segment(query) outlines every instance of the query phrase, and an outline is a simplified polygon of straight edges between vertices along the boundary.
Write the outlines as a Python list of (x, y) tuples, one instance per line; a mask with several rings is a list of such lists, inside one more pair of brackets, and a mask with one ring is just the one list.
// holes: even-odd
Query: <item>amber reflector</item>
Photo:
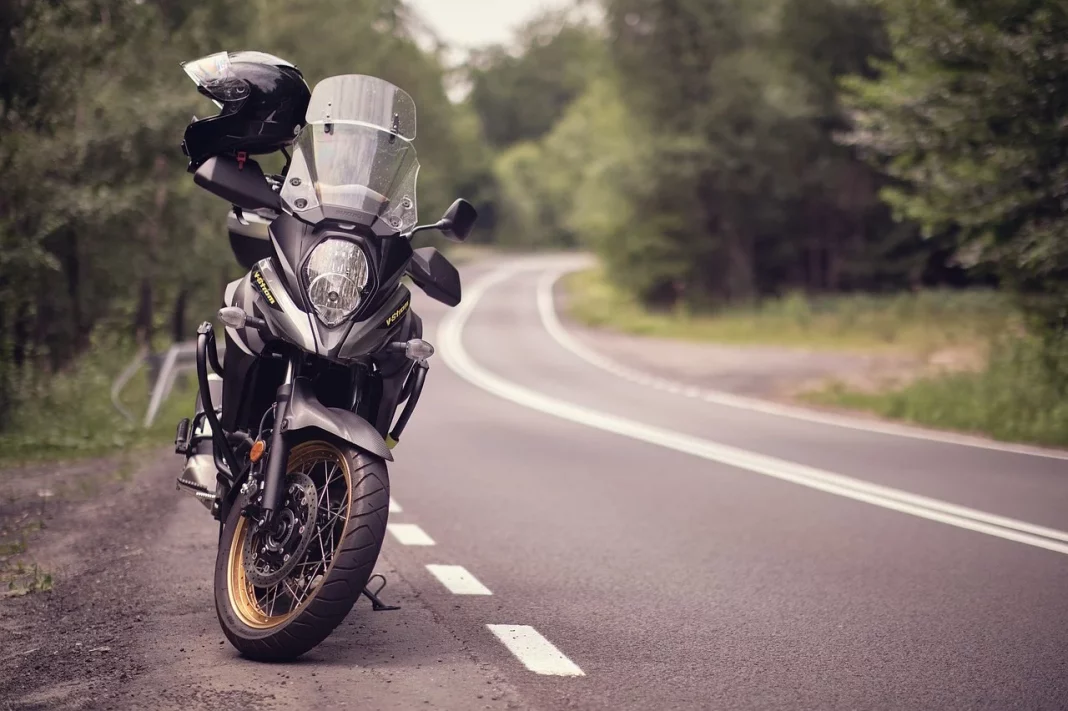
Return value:
[(253, 462), (257, 462), (262, 456), (265, 450), (265, 442), (262, 440), (256, 440), (252, 446), (249, 455), (250, 460)]

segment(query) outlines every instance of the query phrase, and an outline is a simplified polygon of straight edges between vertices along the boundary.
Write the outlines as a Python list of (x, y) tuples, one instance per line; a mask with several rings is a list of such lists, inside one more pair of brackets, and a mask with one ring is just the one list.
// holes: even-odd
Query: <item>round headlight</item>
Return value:
[(359, 307), (362, 297), (362, 291), (367, 285), (369, 273), (368, 261), (363, 251), (354, 243), (340, 239), (327, 239), (314, 248), (303, 270), (307, 286), (307, 295), (319, 318), (326, 326), (334, 326), (340, 323)]

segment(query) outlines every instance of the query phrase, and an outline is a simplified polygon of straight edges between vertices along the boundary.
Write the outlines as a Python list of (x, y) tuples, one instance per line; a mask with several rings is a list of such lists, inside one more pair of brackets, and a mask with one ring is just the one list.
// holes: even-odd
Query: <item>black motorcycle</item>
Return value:
[[(214, 580), (216, 611), (227, 638), (245, 656), (262, 660), (292, 659), (327, 638), (364, 593), (378, 610), (385, 605), (367, 587), (386, 532), (390, 488), (386, 464), (421, 396), (433, 347), (422, 339), (422, 321), (411, 309), (405, 275), (434, 299), (454, 307), (462, 298), (458, 271), (435, 248), (412, 249), (411, 237), (420, 230), (435, 229), (457, 242), (466, 238), (478, 216), (471, 204), (458, 199), (437, 224), (416, 226), (415, 106), (409, 95), (386, 81), (366, 76), (348, 75), (329, 78), (316, 85), (307, 104), (306, 119), (282, 174), (268, 177), (242, 150), (205, 158), (195, 170), (195, 183), (232, 203), (231, 244), (250, 269), (246, 276), (228, 285), (218, 318), (225, 327), (225, 348), (221, 363), (212, 324), (204, 323), (197, 332), (197, 370), (200, 392), (194, 417), (179, 424), (175, 448), (188, 457), (177, 486), (201, 499), (221, 524)], [(189, 71), (205, 94), (236, 96), (246, 89), (231, 81), (225, 56), (215, 55), (208, 79)]]

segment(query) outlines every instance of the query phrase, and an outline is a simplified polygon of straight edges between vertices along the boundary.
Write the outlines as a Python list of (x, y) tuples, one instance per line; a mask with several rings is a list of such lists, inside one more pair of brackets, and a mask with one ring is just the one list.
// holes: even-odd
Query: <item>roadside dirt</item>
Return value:
[(669, 379), (680, 379), (695, 385), (736, 393), (771, 398), (789, 398), (802, 389), (809, 389), (830, 379), (853, 383), (861, 383), (901, 381), (923, 367), (923, 362), (915, 359), (891, 356), (875, 356), (809, 351), (777, 347), (721, 345), (633, 335), (584, 327), (572, 321), (566, 321), (567, 330), (589, 347), (637, 370)]
[(796, 402), (801, 394), (822, 389), (833, 383), (840, 383), (852, 390), (871, 392), (901, 387), (927, 374), (977, 369), (983, 362), (982, 354), (970, 349), (946, 350), (925, 358), (896, 355), (819, 351), (769, 346), (743, 346), (697, 343), (661, 338), (633, 335), (583, 326), (561, 314), (568, 332), (592, 349), (636, 370), (668, 379), (680, 380), (701, 387), (780, 401)]
[[(0, 594), (0, 709), (65, 709), (224, 708), (521, 709), (516, 693), (436, 616), (384, 558), (376, 571), (388, 575), (385, 598), (403, 610), (374, 614), (363, 600), (327, 641), (297, 662), (285, 665), (258, 664), (242, 659), (223, 639), (214, 611), (211, 580), (218, 526), (198, 502), (174, 490), (173, 479), (181, 461), (163, 450), (73, 464), (48, 464), (0, 471), (0, 530), (7, 555), (0, 556), (0, 569), (5, 577)], [(28, 573), (16, 573), (21, 562), (24, 571), (37, 564), (38, 580), (50, 575), (50, 590), (27, 591)]]
[[(104, 707), (127, 692), (133, 679), (145, 671), (144, 659), (131, 639), (136, 629), (144, 624), (146, 606), (150, 604), (139, 592), (145, 549), (151, 546), (152, 524), (172, 498), (164, 486), (144, 486), (145, 479), (160, 471), (163, 460), (173, 466), (173, 458), (149, 454), (142, 465), (128, 456), (61, 465), (38, 465), (0, 472), (0, 515), (7, 540), (19, 539), (20, 552), (3, 563), (7, 586), (15, 585), (0, 602), (0, 630), (7, 641), (0, 659), (0, 697), (7, 708), (77, 708)], [(18, 569), (36, 567), (39, 579), (48, 576), (51, 590), (21, 594), (34, 587)]]

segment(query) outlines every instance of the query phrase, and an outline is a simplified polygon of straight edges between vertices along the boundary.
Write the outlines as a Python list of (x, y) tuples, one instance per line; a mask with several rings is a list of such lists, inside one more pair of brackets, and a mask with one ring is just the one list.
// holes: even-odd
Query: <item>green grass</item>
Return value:
[(881, 391), (858, 390), (839, 382), (801, 397), (814, 404), (868, 411), (890, 418), (929, 427), (977, 433), (1003, 440), (1059, 446), (1068, 445), (1068, 346), (1046, 347), (1025, 334), (1021, 321), (1003, 295), (988, 291), (931, 291), (893, 295), (850, 295), (810, 298), (795, 296), (771, 300), (754, 307), (730, 309), (714, 313), (694, 313), (682, 309), (664, 313), (647, 309), (608, 283), (600, 269), (570, 274), (565, 280), (570, 315), (581, 323), (640, 335), (734, 344), (758, 344), (826, 350), (896, 353), (926, 358), (947, 348), (978, 354), (974, 369), (955, 372), (931, 372), (905, 385), (892, 385)]
[(876, 393), (853, 391), (839, 384), (802, 396), (805, 400), (817, 404), (870, 411), (886, 417), (932, 427), (984, 434), (1002, 440), (1061, 446), (1068, 445), (1068, 380), (1063, 369), (1059, 373), (1048, 365), (1048, 352), (1031, 339), (1017, 339), (999, 344), (983, 371), (938, 375), (919, 379), (902, 388)]
[(28, 552), (30, 536), (44, 528), (44, 519), (35, 516), (26, 521), (25, 519), (13, 524), (6, 522), (0, 526), (0, 597), (17, 596), (37, 592), (44, 592), (52, 589), (53, 581), (52, 575), (43, 571), (38, 564), (21, 559)]
[(564, 279), (569, 315), (580, 323), (640, 335), (734, 344), (761, 344), (821, 350), (904, 353), (925, 356), (947, 347), (985, 347), (990, 335), (1019, 329), (1018, 318), (1002, 295), (992, 291), (927, 291), (890, 295), (840, 295), (821, 297), (791, 296), (766, 300), (757, 306), (726, 309), (713, 313), (700, 313), (681, 308), (671, 311), (650, 310), (610, 284), (600, 268), (570, 274)]
[(142, 428), (140, 420), (145, 413), (150, 395), (151, 384), (145, 367), (128, 383), (121, 396), (122, 402), (139, 421), (130, 423), (114, 407), (110, 398), (110, 388), (118, 374), (133, 357), (133, 349), (99, 345), (65, 372), (35, 383), (23, 383), (19, 391), (11, 423), (0, 434), (0, 467), (26, 462), (107, 455), (113, 452), (160, 445), (172, 441), (177, 420), (191, 413), (196, 390), (193, 376), (180, 377), (170, 396), (160, 409), (153, 426), (148, 429)]
[(4, 590), (0, 591), (0, 597), (15, 597), (35, 593), (52, 591), (54, 583), (53, 576), (40, 569), (36, 564), (27, 565), (20, 562), (8, 569), (0, 570), (0, 584), (4, 584)]

